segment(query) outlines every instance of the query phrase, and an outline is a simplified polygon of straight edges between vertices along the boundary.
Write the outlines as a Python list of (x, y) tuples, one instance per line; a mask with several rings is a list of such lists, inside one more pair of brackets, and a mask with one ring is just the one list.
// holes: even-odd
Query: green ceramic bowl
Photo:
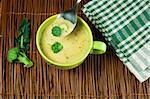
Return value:
[(57, 15), (54, 15), (50, 17), (45, 20), (40, 26), (37, 32), (36, 37), (36, 44), (39, 52), (41, 56), (45, 59), (48, 64), (52, 64), (56, 67), (60, 69), (71, 69), (76, 67), (80, 65), (86, 58), (89, 54), (101, 54), (105, 53), (106, 49), (106, 44), (104, 42), (98, 41), (93, 41), (93, 38), (91, 30), (87, 23), (81, 18), (79, 16), (78, 19), (79, 20), (83, 23), (86, 28), (87, 29), (90, 41), (89, 47), (86, 53), (83, 58), (78, 59), (78, 61), (72, 63), (66, 64), (62, 64), (55, 62), (48, 58), (46, 56), (41, 49), (40, 43), (42, 35), (42, 34), (48, 26), (51, 23), (56, 19)]

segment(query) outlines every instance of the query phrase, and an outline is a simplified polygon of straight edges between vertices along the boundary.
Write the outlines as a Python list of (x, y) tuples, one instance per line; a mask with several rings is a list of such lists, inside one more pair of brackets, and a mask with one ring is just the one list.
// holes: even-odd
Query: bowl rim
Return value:
[(38, 50), (40, 54), (48, 63), (59, 66), (64, 67), (68, 66), (72, 66), (77, 65), (83, 62), (89, 54), (92, 48), (93, 44), (93, 36), (90, 28), (86, 22), (80, 17), (78, 15), (78, 18), (85, 26), (88, 31), (88, 34), (90, 38), (90, 42), (91, 42), (89, 46), (89, 48), (85, 55), (83, 55), (85, 56), (76, 61), (71, 63), (59, 63), (54, 61), (50, 59), (45, 55), (41, 49), (40, 45), (40, 41), (38, 40), (40, 40), (39, 36), (41, 32), (40, 32), (44, 25), (50, 21), (51, 19), (56, 18), (58, 14), (55, 15), (53, 15), (48, 18), (43, 22), (42, 23), (39, 27), (36, 33), (36, 45)]

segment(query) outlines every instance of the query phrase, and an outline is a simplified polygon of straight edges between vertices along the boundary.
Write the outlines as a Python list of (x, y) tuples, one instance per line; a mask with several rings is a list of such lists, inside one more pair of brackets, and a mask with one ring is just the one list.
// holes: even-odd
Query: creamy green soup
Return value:
[[(40, 45), (45, 56), (51, 60), (55, 62), (63, 64), (76, 62), (78, 60), (84, 56), (87, 53), (89, 45), (90, 39), (89, 38), (88, 32), (86, 28), (83, 23), (79, 20), (78, 19), (77, 25), (74, 31), (68, 35), (66, 37), (65, 35), (73, 28), (73, 24), (72, 23), (68, 21), (63, 19), (59, 19), (50, 24), (45, 30), (42, 35), (41, 41)], [(54, 26), (58, 26), (62, 28), (62, 34), (59, 36), (55, 36), (52, 34), (52, 30)], [(53, 45), (57, 42), (59, 42), (63, 47), (58, 53), (54, 53), (54, 51), (52, 49), (52, 45)]]

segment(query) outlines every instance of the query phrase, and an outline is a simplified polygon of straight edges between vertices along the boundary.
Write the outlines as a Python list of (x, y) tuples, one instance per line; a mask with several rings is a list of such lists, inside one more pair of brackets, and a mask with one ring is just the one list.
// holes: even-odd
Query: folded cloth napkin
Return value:
[(146, 80), (150, 77), (150, 1), (148, 0), (92, 0), (85, 4), (82, 10), (84, 13), (95, 26), (105, 37), (108, 42), (109, 45), (115, 50), (116, 54), (120, 59), (136, 77), (140, 82), (142, 82)]

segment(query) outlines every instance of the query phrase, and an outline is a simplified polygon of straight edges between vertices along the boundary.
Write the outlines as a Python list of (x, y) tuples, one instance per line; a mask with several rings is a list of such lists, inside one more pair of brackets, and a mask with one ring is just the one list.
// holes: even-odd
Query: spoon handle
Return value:
[(74, 6), (75, 10), (77, 6), (81, 1), (81, 0), (77, 0)]

